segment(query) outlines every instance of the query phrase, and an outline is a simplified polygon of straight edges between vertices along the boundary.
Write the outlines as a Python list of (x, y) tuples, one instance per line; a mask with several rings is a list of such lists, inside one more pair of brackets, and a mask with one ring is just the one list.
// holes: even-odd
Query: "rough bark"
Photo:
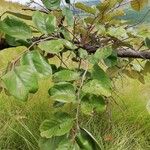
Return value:
[(137, 58), (146, 59), (150, 59), (150, 51), (135, 51), (130, 49), (124, 50), (126, 49), (119, 49), (117, 52), (118, 57), (125, 58)]

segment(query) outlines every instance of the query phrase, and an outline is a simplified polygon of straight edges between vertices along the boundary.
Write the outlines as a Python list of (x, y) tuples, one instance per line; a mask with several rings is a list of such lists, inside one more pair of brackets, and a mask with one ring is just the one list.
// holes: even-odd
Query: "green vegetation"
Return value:
[[(55, 0), (53, 2), (44, 0), (44, 4), (49, 14), (37, 11), (32, 14), (28, 13), (28, 15), (32, 15), (32, 21), (24, 21), (16, 19), (16, 17), (7, 17), (8, 15), (3, 16), (0, 21), (1, 39), (5, 39), (9, 46), (15, 46), (12, 48), (3, 49), (0, 52), (0, 73), (1, 77), (0, 84), (0, 150), (78, 150), (82, 149), (87, 150), (150, 150), (150, 115), (146, 108), (150, 95), (149, 91), (150, 83), (149, 61), (143, 56), (144, 61), (140, 61), (132, 58), (121, 58), (115, 50), (124, 47), (128, 49), (138, 49), (140, 54), (140, 49), (147, 50), (150, 46), (149, 31), (144, 32), (147, 27), (145, 26), (139, 31), (138, 27), (134, 32), (127, 29), (128, 24), (116, 19), (116, 16), (122, 16), (124, 10), (112, 14), (111, 9), (117, 4), (123, 1), (116, 2), (112, 0), (108, 7), (105, 2), (99, 5), (95, 9), (79, 3), (76, 4), (76, 7), (89, 13), (96, 16), (74, 21), (73, 14), (68, 8), (64, 8), (63, 11), (48, 11), (58, 9), (61, 1)], [(138, 10), (144, 7), (147, 1), (143, 0), (137, 5), (132, 5), (133, 9)], [(88, 28), (92, 20), (96, 21), (94, 28)], [(17, 10), (23, 13), (20, 6), (14, 5)], [(90, 50), (94, 47), (95, 52), (91, 54)], [(95, 20), (100, 17), (102, 20)], [(65, 0), (68, 4), (71, 2)], [(5, 12), (4, 8), (1, 13)]]

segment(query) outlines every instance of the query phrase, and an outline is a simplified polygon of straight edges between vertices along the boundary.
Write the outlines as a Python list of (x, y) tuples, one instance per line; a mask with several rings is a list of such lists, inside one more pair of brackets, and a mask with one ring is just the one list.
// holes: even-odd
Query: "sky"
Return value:
[[(18, 2), (22, 4), (24, 4), (28, 2), (30, 2), (30, 0), (5, 0), (7, 1)], [(40, 2), (40, 0), (35, 0), (36, 2)], [(76, 1), (83, 1), (85, 0), (74, 0)], [(73, 0), (71, 0), (73, 1), (75, 1)]]

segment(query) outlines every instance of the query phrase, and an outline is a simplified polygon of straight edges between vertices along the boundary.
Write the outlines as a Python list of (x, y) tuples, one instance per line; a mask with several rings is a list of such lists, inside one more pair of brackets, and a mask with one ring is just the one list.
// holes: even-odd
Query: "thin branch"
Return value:
[(56, 55), (59, 60), (60, 60), (63, 65), (64, 63), (64, 65), (67, 69), (68, 67), (61, 57), (58, 55)]
[(77, 98), (78, 104), (76, 114), (76, 121), (77, 131), (79, 128), (79, 116), (80, 108), (81, 100), (80, 95), (81, 97), (80, 93), (81, 95), (81, 90), (84, 83), (85, 77), (87, 73), (88, 69), (88, 62), (86, 62), (86, 66), (87, 65), (85, 70), (81, 79), (81, 83), (78, 89), (77, 94)]

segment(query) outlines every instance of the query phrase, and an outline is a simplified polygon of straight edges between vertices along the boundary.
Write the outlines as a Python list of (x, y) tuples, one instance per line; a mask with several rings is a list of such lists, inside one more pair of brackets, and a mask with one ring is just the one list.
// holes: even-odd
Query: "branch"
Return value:
[[(117, 51), (117, 56), (121, 58), (135, 58), (146, 59), (150, 59), (150, 50), (141, 51), (133, 50), (135, 49), (125, 48), (118, 48)], [(99, 47), (89, 46), (91, 45), (85, 45), (87, 46), (83, 47), (88, 53), (95, 53), (96, 51)]]
[[(138, 51), (134, 50), (127, 48), (129, 49), (119, 48), (117, 51), (117, 53), (118, 57), (123, 58), (135, 58), (146, 59), (150, 59), (150, 50), (142, 51)], [(95, 53), (98, 48), (98, 47), (91, 46), (87, 46), (83, 48), (85, 49), (90, 53)], [(0, 41), (0, 50), (4, 50), (2, 49), (7, 48), (12, 47), (8, 45), (4, 39)], [(42, 40), (44, 39), (40, 39), (40, 40), (33, 43), (34, 44), (36, 44)], [(51, 37), (49, 37), (43, 40), (51, 39)]]
[(130, 49), (124, 50), (126, 49), (119, 49), (117, 52), (118, 57), (125, 58), (137, 58), (146, 59), (150, 59), (150, 51), (146, 50), (148, 51), (135, 51)]

